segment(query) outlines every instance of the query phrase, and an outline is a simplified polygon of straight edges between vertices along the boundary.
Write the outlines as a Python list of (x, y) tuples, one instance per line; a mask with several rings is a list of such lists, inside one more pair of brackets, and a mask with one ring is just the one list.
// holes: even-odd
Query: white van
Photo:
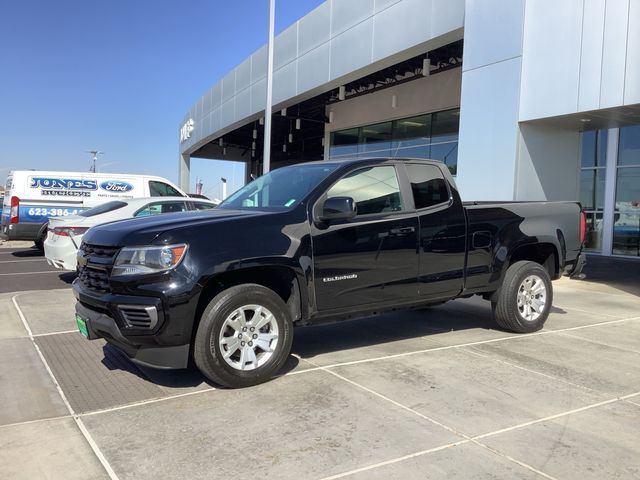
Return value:
[(188, 196), (169, 181), (161, 177), (125, 174), (42, 171), (11, 171), (7, 177), (1, 223), (1, 233), (3, 237), (12, 240), (33, 240), (40, 249), (47, 234), (48, 217), (74, 215), (84, 210), (115, 199), (127, 199), (143, 197)]

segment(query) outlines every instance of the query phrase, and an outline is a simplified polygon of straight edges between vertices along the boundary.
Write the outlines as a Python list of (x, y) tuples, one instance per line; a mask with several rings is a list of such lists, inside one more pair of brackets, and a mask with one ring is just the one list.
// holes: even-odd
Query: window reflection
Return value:
[(444, 161), (454, 176), (457, 170), (457, 154), (459, 122), (459, 109), (451, 110), (416, 116), (334, 132), (331, 135), (330, 158), (345, 157), (366, 157), (377, 156), (386, 157), (434, 159)]

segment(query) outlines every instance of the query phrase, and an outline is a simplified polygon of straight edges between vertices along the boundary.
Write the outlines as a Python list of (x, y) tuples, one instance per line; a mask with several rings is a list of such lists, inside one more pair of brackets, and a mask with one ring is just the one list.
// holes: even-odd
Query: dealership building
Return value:
[[(640, 0), (328, 0), (275, 37), (274, 56), (271, 168), (302, 162), (340, 158), (385, 156), (442, 159), (454, 175), (464, 200), (580, 200), (588, 214), (588, 248), (601, 255), (640, 256)], [(267, 49), (264, 45), (211, 87), (192, 107), (180, 124), (180, 185), (187, 190), (191, 158), (221, 159), (246, 163), (247, 178), (262, 174), (262, 155), (266, 93)]]

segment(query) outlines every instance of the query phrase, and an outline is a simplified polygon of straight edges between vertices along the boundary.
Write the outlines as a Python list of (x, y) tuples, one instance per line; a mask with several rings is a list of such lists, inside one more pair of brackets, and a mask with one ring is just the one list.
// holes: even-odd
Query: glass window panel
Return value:
[(443, 203), (449, 201), (449, 193), (443, 176), (441, 172), (437, 167), (430, 165), (407, 164), (407, 170), (414, 199), (416, 209), (425, 208)]
[(585, 169), (581, 171), (580, 192), (580, 201), (584, 209), (588, 210), (599, 209), (604, 209), (605, 169)]
[(456, 175), (457, 171), (457, 164), (458, 142), (447, 142), (449, 143), (433, 144), (431, 145), (430, 158), (435, 160), (439, 160), (445, 163), (453, 175)]
[(606, 166), (607, 135), (609, 131), (605, 130), (598, 130), (597, 139), (596, 166), (600, 166), (602, 167)]
[(601, 252), (602, 248), (602, 237), (603, 215), (601, 212), (587, 212), (587, 232), (586, 237), (585, 250), (592, 252)]
[(331, 134), (331, 141), (330, 156), (345, 155), (354, 154), (357, 152), (358, 136), (358, 128), (354, 128), (345, 130), (333, 132)]
[(171, 186), (163, 182), (155, 181), (149, 181), (150, 196), (154, 197), (167, 196), (184, 196)]
[(436, 143), (450, 141), (458, 141), (459, 123), (459, 109), (445, 111), (434, 113), (432, 120), (432, 130), (431, 137), (432, 143)]
[(594, 167), (596, 164), (596, 131), (594, 130), (582, 132), (581, 137), (581, 165), (584, 169), (584, 167)]
[(400, 211), (403, 207), (395, 168), (391, 166), (382, 166), (363, 169), (353, 172), (344, 177), (331, 187), (327, 193), (327, 198), (339, 196), (347, 196), (353, 198), (357, 205), (358, 215)]
[(377, 124), (365, 126), (360, 128), (360, 145), (359, 152), (383, 151), (386, 152), (385, 156), (389, 155), (391, 145), (392, 129), (392, 122), (386, 122)]
[(629, 168), (618, 168), (617, 174), (616, 191), (616, 196), (615, 211), (621, 211), (632, 207), (637, 208), (640, 203), (640, 167), (633, 167)]
[(421, 146), (415, 146), (403, 148), (393, 149), (392, 152), (392, 156), (395, 158), (407, 158), (430, 159), (430, 152), (431, 148), (427, 145), (423, 145)]
[(427, 114), (393, 121), (393, 149), (417, 145), (425, 145), (431, 143), (430, 139), (431, 123), (431, 115)]
[(640, 125), (621, 127), (619, 137), (619, 142), (618, 165), (640, 165)]
[(620, 255), (640, 256), (640, 208), (636, 207), (625, 210), (615, 214), (615, 221), (613, 231), (613, 253)]

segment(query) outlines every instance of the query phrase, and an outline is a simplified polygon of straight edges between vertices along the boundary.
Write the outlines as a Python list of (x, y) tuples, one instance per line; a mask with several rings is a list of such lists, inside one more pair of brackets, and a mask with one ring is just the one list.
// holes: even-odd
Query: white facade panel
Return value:
[(431, 13), (430, 19), (431, 27), (430, 35), (433, 37), (438, 37), (456, 29), (464, 22), (465, 0), (432, 0)]
[(392, 5), (401, 1), (402, 0), (375, 0), (374, 5), (374, 10), (376, 13), (391, 6)]
[(221, 103), (222, 103), (221, 98), (221, 83), (216, 83), (211, 89), (211, 108), (214, 109), (220, 107)]
[(369, 18), (334, 38), (331, 41), (330, 77), (334, 79), (370, 64), (372, 60), (372, 47), (373, 19)]
[(605, 0), (590, 0), (584, 3), (584, 10), (582, 26), (582, 36), (580, 70), (580, 78), (578, 102), (578, 111), (584, 111), (598, 109), (600, 104), (600, 90), (602, 70), (603, 41), (604, 33)]
[(252, 114), (251, 107), (251, 88), (246, 88), (238, 93), (235, 98), (235, 117), (236, 121), (247, 117)]
[(297, 92), (304, 92), (328, 82), (329, 78), (329, 74), (330, 52), (329, 43), (325, 43), (302, 56), (298, 58), (297, 77)]
[(519, 117), (521, 121), (575, 112), (577, 108), (580, 64), (580, 52), (582, 28), (582, 0), (564, 0), (555, 2), (543, 1), (526, 1), (523, 44), (522, 74)]
[(432, 38), (431, 31), (431, 8), (432, 0), (403, 0), (378, 13), (374, 18), (373, 62), (386, 57)]
[(265, 109), (266, 99), (266, 79), (262, 79), (251, 86), (251, 97), (252, 113), (254, 113)]
[(268, 62), (266, 45), (258, 49), (251, 57), (252, 68), (251, 71), (251, 82), (252, 84), (263, 78), (266, 78), (267, 64)]
[(331, 2), (325, 2), (298, 21), (298, 54), (303, 55), (325, 43), (330, 39), (330, 26)]
[(223, 104), (232, 98), (235, 94), (235, 69), (223, 77), (222, 84), (222, 102)]
[(220, 109), (220, 121), (222, 126), (229, 125), (235, 121), (235, 96), (229, 100), (227, 102), (223, 103)]
[(462, 85), (458, 156), (458, 175), (457, 182), (464, 200), (512, 200), (514, 193), (516, 144), (517, 138), (519, 82), (522, 60), (518, 57), (465, 72), (462, 79)]
[(215, 132), (221, 128), (220, 117), (220, 107), (218, 107), (211, 112), (210, 117), (210, 124), (211, 132)]
[(465, 42), (463, 56), (463, 71), (469, 70), (500, 61), (520, 56), (522, 52), (522, 44), (524, 9), (524, 0), (467, 0), (464, 27)]
[(640, 1), (631, 1), (629, 9), (629, 17), (627, 47), (627, 53), (625, 79), (624, 104), (630, 105), (640, 103)]
[(241, 91), (248, 87), (251, 82), (251, 57), (247, 57), (236, 69), (235, 86), (236, 91)]
[(278, 70), (280, 68), (296, 59), (297, 55), (298, 39), (298, 22), (289, 27), (276, 37), (274, 43), (274, 70)]
[(602, 76), (600, 96), (600, 108), (623, 105), (626, 55), (627, 22), (629, 7), (629, 0), (607, 0), (605, 13), (603, 55), (602, 62)]
[(332, 0), (331, 5), (331, 36), (334, 37), (356, 25), (372, 15), (374, 11), (374, 0)]
[(297, 82), (296, 78), (297, 74), (297, 62), (292, 62), (274, 72), (273, 81), (273, 103), (274, 105), (296, 95), (296, 86)]

